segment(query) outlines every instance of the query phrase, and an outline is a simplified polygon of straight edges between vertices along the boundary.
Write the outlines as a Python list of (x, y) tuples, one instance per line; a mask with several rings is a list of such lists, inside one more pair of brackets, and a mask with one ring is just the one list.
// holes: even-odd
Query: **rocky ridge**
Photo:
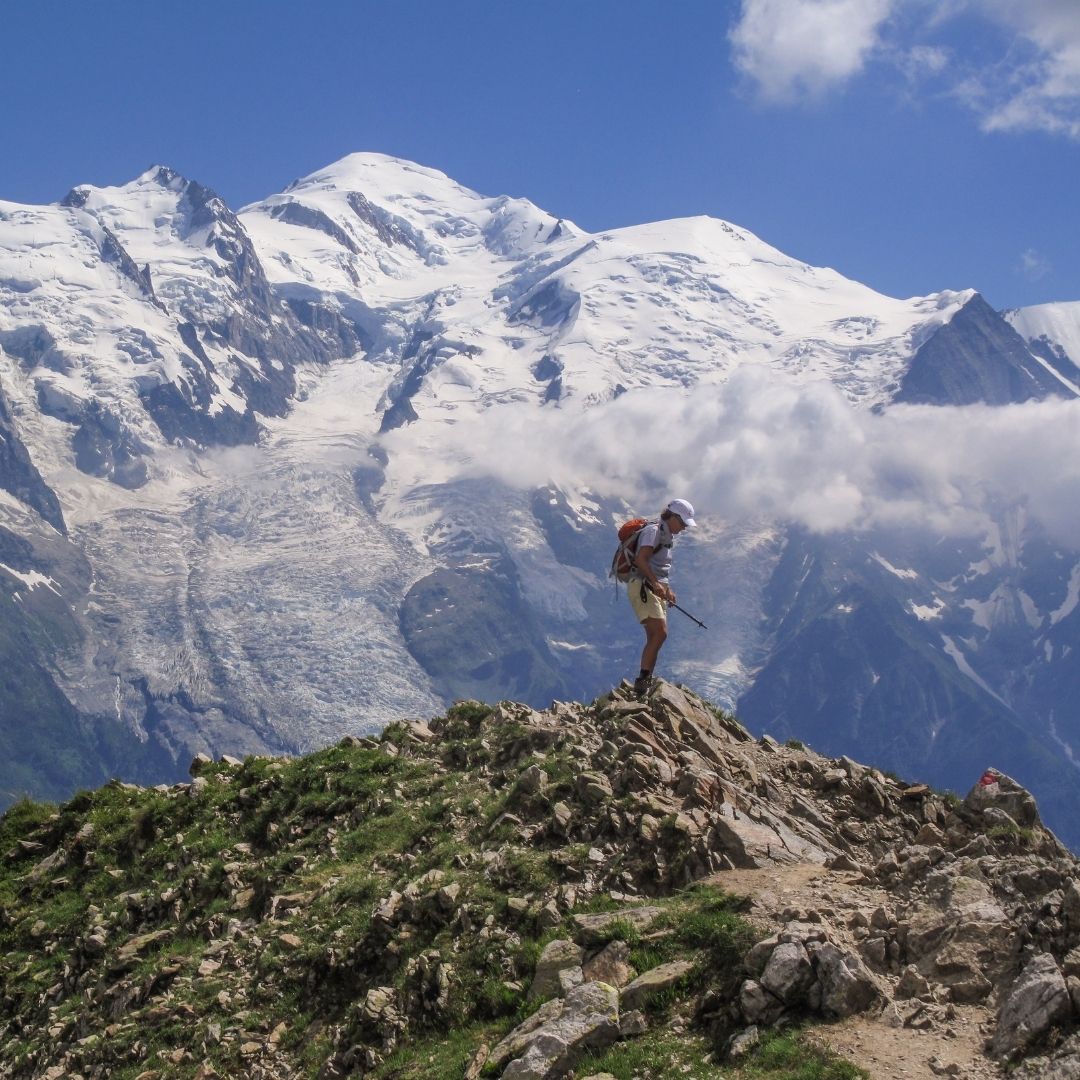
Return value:
[[(1080, 865), (1041, 824), (1033, 797), (1003, 774), (989, 768), (964, 801), (854, 762), (751, 736), (738, 722), (677, 685), (660, 682), (643, 702), (624, 685), (588, 705), (558, 702), (542, 712), (517, 704), (460, 703), (439, 719), (392, 724), (378, 739), (347, 737), (336, 747), (302, 758), (195, 759), (190, 783), (146, 789), (115, 782), (57, 808), (24, 802), (0, 819), (0, 1078), (137, 1077), (501, 1077), (516, 1080), (596, 1075), (659, 1076), (675, 1066), (699, 1077), (734, 1077), (750, 1062), (766, 1071), (785, 1032), (809, 1023), (817, 1041), (842, 1046), (845, 1022), (874, 1024), (902, 1047), (903, 1064), (872, 1076), (998, 1076), (1006, 1066), (1025, 1078), (1076, 1076), (1080, 1058)], [(804, 1035), (794, 1053), (821, 1054)], [(859, 1075), (832, 1060), (830, 1077)]]

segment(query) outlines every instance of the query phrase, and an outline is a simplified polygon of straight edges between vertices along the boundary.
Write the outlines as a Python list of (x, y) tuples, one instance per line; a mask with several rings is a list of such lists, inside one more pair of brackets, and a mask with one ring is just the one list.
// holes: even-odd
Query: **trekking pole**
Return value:
[(708, 629), (708, 627), (701, 621), (692, 615), (687, 611), (675, 603), (669, 603), (669, 606), (678, 610), (694, 622), (703, 629)]

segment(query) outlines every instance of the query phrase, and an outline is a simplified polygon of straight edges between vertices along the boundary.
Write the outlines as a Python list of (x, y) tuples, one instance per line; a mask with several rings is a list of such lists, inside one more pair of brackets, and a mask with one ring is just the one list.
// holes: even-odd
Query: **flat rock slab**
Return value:
[(725, 853), (737, 868), (762, 868), (773, 863), (794, 863), (809, 862), (823, 864), (828, 860), (830, 854), (802, 839), (786, 828), (775, 829), (763, 823), (752, 820), (744, 814), (739, 813), (727, 802), (720, 809), (720, 815), (715, 824), (715, 831)]
[(572, 917), (576, 928), (575, 938), (584, 945), (598, 945), (605, 941), (609, 928), (616, 923), (624, 923), (630, 925), (639, 932), (646, 930), (664, 913), (660, 907), (646, 905), (617, 911), (592, 914), (577, 914)]
[(653, 996), (678, 984), (693, 968), (693, 963), (683, 960), (679, 960), (663, 964), (644, 973), (628, 985), (622, 992), (620, 999), (620, 1007), (626, 1011), (639, 1008), (648, 1002)]

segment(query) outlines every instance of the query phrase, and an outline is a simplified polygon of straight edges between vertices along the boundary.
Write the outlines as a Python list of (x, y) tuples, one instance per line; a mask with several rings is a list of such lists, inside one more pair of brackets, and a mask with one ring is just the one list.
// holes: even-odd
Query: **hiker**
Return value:
[(640, 672), (634, 683), (634, 691), (642, 696), (652, 685), (653, 673), (660, 649), (667, 637), (666, 604), (677, 602), (669, 583), (673, 538), (686, 528), (695, 527), (694, 509), (687, 500), (675, 499), (668, 503), (657, 522), (649, 522), (638, 532), (633, 567), (627, 586), (630, 602), (647, 636), (642, 654)]

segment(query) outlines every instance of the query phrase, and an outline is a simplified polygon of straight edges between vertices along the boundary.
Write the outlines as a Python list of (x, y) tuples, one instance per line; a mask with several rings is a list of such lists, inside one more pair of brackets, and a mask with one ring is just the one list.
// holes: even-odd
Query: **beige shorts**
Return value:
[(643, 623), (646, 619), (655, 618), (666, 620), (666, 608), (664, 603), (657, 595), (647, 588), (645, 592), (646, 600), (642, 602), (641, 595), (642, 583), (640, 579), (631, 579), (627, 584), (627, 592), (632, 606), (639, 621)]

